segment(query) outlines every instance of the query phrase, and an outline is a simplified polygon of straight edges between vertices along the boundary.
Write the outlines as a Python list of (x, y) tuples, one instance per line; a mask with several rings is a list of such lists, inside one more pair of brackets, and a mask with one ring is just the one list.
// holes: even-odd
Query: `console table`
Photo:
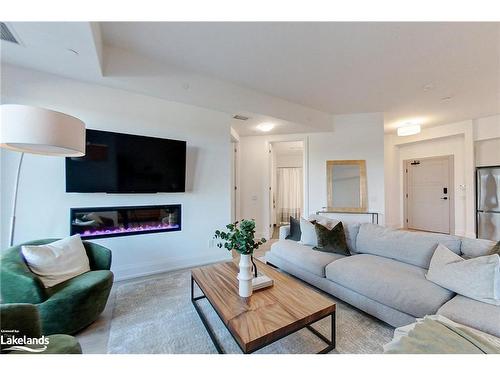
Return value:
[(318, 215), (331, 213), (342, 214), (349, 214), (366, 215), (370, 215), (371, 217), (371, 222), (374, 224), (379, 224), (379, 213), (377, 212), (354, 212), (336, 211), (326, 210), (316, 211), (317, 216)]

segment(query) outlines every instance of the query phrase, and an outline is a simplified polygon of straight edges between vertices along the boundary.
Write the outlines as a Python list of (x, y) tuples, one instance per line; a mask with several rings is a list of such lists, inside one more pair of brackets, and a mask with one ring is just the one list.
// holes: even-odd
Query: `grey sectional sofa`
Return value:
[(448, 235), (396, 230), (373, 224), (344, 223), (346, 238), (349, 249), (353, 255), (347, 256), (316, 251), (309, 246), (285, 238), (289, 232), (289, 227), (280, 227), (280, 240), (272, 245), (270, 251), (265, 254), (267, 262), (380, 319), (395, 327), (407, 325), (426, 315), (441, 314), (457, 322), (500, 337), (500, 307), (480, 302), (458, 295), (427, 280), (425, 276), (435, 249), (440, 242), (456, 253), (464, 257), (475, 257), (488, 254), (495, 243), (491, 241), (461, 238)]

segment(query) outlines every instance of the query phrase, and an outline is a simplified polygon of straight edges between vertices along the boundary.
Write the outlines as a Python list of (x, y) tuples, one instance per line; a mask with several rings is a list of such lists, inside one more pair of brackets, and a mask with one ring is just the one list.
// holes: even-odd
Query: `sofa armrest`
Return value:
[(43, 302), (47, 298), (43, 284), (37, 275), (31, 272), (21, 255), (21, 246), (16, 246), (6, 250), (0, 261), (1, 265), (0, 272), (0, 287), (2, 303), (28, 303), (35, 304)]
[(286, 238), (290, 233), (290, 225), (284, 225), (286, 226), (281, 226), (279, 229), (279, 239), (282, 240), (286, 239)]
[(91, 270), (110, 270), (112, 258), (112, 254), (110, 250), (103, 246), (91, 242), (83, 241), (89, 260)]

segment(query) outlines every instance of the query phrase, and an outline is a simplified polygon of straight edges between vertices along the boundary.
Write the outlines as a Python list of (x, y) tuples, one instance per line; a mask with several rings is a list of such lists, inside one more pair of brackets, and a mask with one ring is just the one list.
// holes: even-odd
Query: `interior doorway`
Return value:
[(274, 142), (270, 144), (271, 182), (270, 191), (270, 218), (272, 238), (277, 238), (280, 225), (285, 225), (289, 223), (291, 216), (298, 219), (303, 215), (304, 209), (304, 141), (285, 141), (283, 142)]
[(453, 178), (454, 174), (453, 163), (453, 156), (442, 156), (438, 157), (434, 157), (405, 160), (403, 165), (404, 171), (404, 196), (405, 204), (404, 206), (405, 228), (412, 230), (417, 230), (449, 234), (454, 233), (454, 187)]

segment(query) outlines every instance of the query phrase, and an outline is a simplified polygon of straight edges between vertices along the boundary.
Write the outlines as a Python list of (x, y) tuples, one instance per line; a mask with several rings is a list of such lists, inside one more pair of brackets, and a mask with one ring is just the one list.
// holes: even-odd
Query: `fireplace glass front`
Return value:
[(181, 231), (181, 205), (155, 205), (153, 206), (139, 206), (84, 208), (72, 208), (70, 213), (71, 219), (71, 235), (78, 234), (84, 239), (98, 238), (164, 232)]

